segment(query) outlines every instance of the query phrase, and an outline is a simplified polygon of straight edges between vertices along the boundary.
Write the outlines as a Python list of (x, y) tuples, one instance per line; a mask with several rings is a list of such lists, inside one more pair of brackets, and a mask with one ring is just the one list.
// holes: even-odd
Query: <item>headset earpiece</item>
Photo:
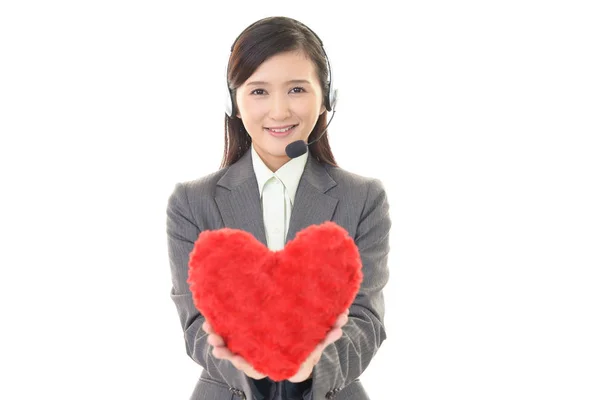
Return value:
[(225, 105), (225, 113), (230, 117), (228, 118), (232, 118), (235, 116), (236, 112), (234, 105), (235, 103), (233, 100), (233, 94), (229, 87), (228, 83), (226, 78), (226, 82)]

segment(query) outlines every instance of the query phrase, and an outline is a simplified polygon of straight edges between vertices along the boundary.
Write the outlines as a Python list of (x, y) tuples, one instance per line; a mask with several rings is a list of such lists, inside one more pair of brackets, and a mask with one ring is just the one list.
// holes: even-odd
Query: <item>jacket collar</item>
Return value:
[[(215, 199), (223, 220), (226, 227), (248, 231), (257, 239), (266, 246), (267, 244), (258, 185), (252, 163), (250, 148), (238, 161), (230, 166), (217, 183)], [(338, 199), (325, 193), (338, 184), (329, 174), (326, 168), (315, 159), (309, 151), (308, 158), (295, 196), (286, 243), (293, 238), (301, 230), (313, 224), (320, 224), (332, 218)]]

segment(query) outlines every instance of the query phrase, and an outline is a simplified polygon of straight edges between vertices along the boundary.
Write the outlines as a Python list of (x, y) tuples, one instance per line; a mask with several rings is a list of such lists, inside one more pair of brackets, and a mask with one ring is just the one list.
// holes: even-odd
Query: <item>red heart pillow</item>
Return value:
[(277, 381), (292, 377), (299, 369), (301, 364), (324, 338), (335, 322), (337, 317), (352, 304), (363, 278), (360, 254), (353, 240), (343, 228), (329, 221), (319, 225), (312, 225), (301, 231), (281, 251), (271, 251), (247, 231), (228, 228), (201, 232), (190, 255), (188, 281), (195, 305), (225, 342), (232, 352), (240, 355), (258, 371)]

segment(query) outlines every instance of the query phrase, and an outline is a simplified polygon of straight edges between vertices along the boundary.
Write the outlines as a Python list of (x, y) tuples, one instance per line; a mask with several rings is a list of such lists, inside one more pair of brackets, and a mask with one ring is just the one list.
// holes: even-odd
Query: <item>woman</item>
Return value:
[[(328, 111), (335, 111), (336, 92), (332, 85), (329, 63), (321, 41), (315, 33), (298, 21), (283, 17), (270, 17), (258, 21), (246, 28), (234, 42), (227, 71), (229, 101), (226, 106), (224, 155), (220, 170), (196, 180), (177, 184), (168, 200), (167, 217), (168, 245), (173, 285), (171, 293), (181, 320), (188, 355), (204, 368), (191, 399), (342, 399), (361, 400), (369, 398), (359, 379), (385, 339), (383, 287), (387, 284), (390, 219), (385, 191), (380, 180), (357, 175), (338, 168), (329, 145), (326, 125)], [(353, 237), (361, 255), (363, 278), (360, 289), (348, 312), (342, 314), (326, 337), (306, 360), (296, 375), (278, 383), (259, 373), (245, 360), (229, 351), (223, 341), (195, 308), (187, 282), (189, 255), (200, 232), (227, 227), (248, 231), (272, 250), (279, 250), (303, 228), (333, 220)]]

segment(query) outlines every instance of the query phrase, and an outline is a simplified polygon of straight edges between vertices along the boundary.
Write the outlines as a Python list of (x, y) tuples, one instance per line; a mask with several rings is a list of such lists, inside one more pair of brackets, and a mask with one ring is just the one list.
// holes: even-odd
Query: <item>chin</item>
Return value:
[(278, 157), (288, 157), (284, 146), (283, 148), (275, 150), (269, 153), (273, 156)]
[(294, 139), (290, 138), (289, 140), (282, 141), (278, 141), (275, 143), (268, 143), (264, 149), (268, 149), (269, 153), (273, 154), (274, 155), (284, 155), (286, 154), (285, 150), (288, 145), (293, 142), (297, 140), (298, 139)]

